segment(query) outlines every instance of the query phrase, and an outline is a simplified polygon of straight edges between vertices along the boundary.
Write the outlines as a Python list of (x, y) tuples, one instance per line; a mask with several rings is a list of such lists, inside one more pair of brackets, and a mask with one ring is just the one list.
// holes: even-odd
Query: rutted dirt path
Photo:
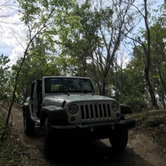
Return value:
[(71, 146), (63, 146), (64, 153), (60, 158), (54, 155), (50, 160), (46, 160), (43, 154), (43, 136), (44, 134), (43, 129), (36, 127), (34, 133), (35, 133), (33, 137), (28, 137), (24, 134), (23, 129), (23, 123), (22, 112), (21, 108), (14, 107), (12, 111), (12, 116), (11, 120), (14, 126), (18, 136), (18, 140), (20, 140), (24, 144), (27, 153), (23, 154), (26, 161), (27, 166), (166, 166), (166, 143), (162, 147), (146, 134), (144, 133), (149, 132), (145, 130), (141, 131), (137, 128), (130, 130), (129, 135), (129, 140), (128, 145), (121, 153), (113, 151), (108, 139), (101, 140), (99, 141), (95, 141), (91, 143), (85, 144), (81, 142)]

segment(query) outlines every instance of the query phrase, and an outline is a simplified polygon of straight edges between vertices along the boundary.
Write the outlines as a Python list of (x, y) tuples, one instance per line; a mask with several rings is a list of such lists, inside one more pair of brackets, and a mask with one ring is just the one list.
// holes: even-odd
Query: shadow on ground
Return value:
[[(47, 164), (49, 166), (102, 166), (141, 166), (154, 166), (154, 165), (145, 160), (133, 151), (131, 148), (127, 147), (122, 151), (121, 152), (117, 151), (115, 151), (112, 147), (107, 145), (101, 141), (100, 140), (91, 142), (86, 142), (83, 140), (75, 140), (73, 139), (71, 140), (63, 138), (63, 141), (60, 152), (59, 149), (57, 152), (56, 144), (52, 144), (51, 154), (52, 154), (49, 160), (46, 160), (43, 154), (43, 159)], [(43, 140), (44, 134), (44, 130), (40, 128), (35, 128), (34, 136), (30, 137), (24, 136), (24, 140), (26, 144), (29, 144), (37, 147), (41, 153), (42, 154), (44, 153)]]

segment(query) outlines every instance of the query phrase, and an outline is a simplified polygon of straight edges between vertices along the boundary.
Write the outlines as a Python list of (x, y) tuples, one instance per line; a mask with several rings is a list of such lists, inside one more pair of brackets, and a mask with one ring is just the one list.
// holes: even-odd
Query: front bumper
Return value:
[(122, 120), (115, 122), (109, 122), (85, 124), (66, 125), (57, 126), (52, 125), (51, 128), (54, 130), (62, 132), (71, 135), (73, 134), (74, 136), (77, 132), (77, 135), (80, 135), (81, 137), (87, 135), (85, 136), (89, 135), (93, 137), (98, 139), (107, 138), (109, 137), (111, 132), (117, 132), (115, 131), (122, 132), (125, 130), (127, 130), (135, 127), (136, 123), (135, 120), (131, 119), (129, 120)]

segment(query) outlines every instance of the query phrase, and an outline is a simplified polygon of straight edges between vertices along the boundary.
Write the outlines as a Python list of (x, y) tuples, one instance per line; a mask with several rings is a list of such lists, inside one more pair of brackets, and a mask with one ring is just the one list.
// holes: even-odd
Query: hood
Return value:
[(44, 101), (42, 102), (51, 104), (55, 105), (62, 106), (62, 104), (65, 100), (65, 105), (67, 105), (72, 102), (83, 102), (88, 101), (86, 102), (93, 101), (115, 101), (115, 99), (108, 97), (98, 95), (86, 94), (70, 94), (69, 96), (65, 94), (60, 94), (62, 95), (51, 95), (45, 96)]

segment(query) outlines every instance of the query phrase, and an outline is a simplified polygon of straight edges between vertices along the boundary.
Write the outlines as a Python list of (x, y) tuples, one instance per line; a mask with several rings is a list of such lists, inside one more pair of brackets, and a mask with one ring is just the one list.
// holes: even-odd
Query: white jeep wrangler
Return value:
[(52, 141), (57, 142), (57, 147), (62, 137), (69, 137), (73, 136), (82, 139), (94, 140), (98, 139), (109, 138), (111, 144), (113, 148), (120, 149), (124, 148), (127, 144), (128, 140), (128, 129), (135, 127), (135, 120), (131, 119), (126, 121), (123, 114), (128, 114), (132, 113), (130, 106), (120, 104), (113, 98), (97, 95), (96, 94), (92, 83), (90, 79), (85, 77), (69, 77), (61, 76), (63, 77), (53, 76), (45, 76), (40, 80), (35, 80), (31, 85), (31, 91), (30, 95), (26, 100), (23, 106), (24, 132), (28, 135), (33, 135), (34, 128), (35, 124), (45, 128), (44, 145), (44, 149), (45, 157), (48, 158), (51, 152)]

